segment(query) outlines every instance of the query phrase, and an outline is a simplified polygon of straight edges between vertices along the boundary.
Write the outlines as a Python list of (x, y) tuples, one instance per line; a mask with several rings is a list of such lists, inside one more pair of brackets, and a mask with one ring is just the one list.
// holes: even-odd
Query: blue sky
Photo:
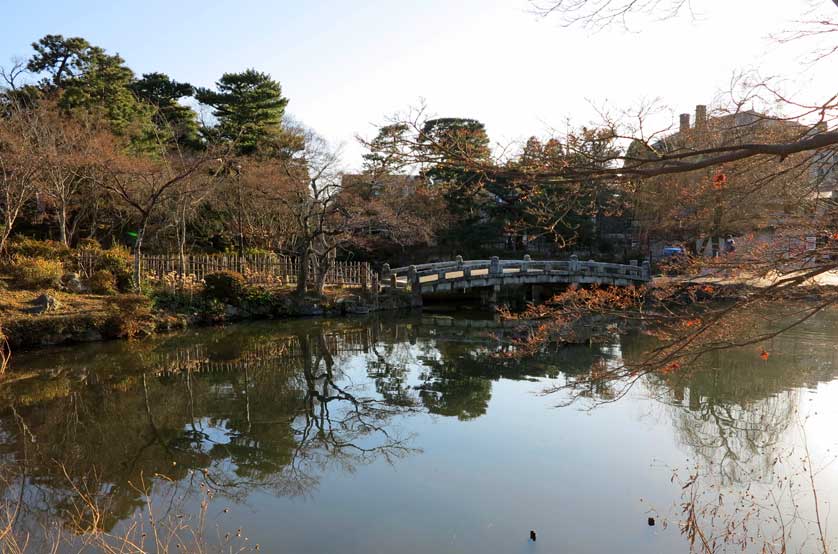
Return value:
[(710, 101), (728, 85), (733, 71), (758, 67), (768, 74), (783, 74), (795, 86), (814, 93), (834, 88), (821, 72), (806, 72), (793, 50), (781, 50), (765, 37), (803, 17), (812, 0), (789, 0), (767, 3), (762, 0), (703, 0), (700, 14), (660, 24), (650, 21), (629, 32), (617, 29), (597, 33), (560, 27), (556, 21), (540, 19), (530, 12), (527, 0), (303, 0), (177, 1), (147, 0), (140, 2), (5, 0), (3, 32), (0, 36), (0, 64), (31, 54), (30, 43), (48, 33), (79, 36), (122, 56), (137, 73), (159, 71), (200, 86), (209, 86), (224, 72), (252, 67), (269, 73), (282, 83), (291, 114), (335, 143), (344, 143), (347, 166), (358, 166), (360, 151), (353, 138), (356, 133), (372, 135), (375, 124), (425, 98), (433, 114), (474, 117), (484, 121), (493, 139), (504, 144), (566, 128), (566, 120), (586, 124), (597, 117), (591, 105), (631, 106), (642, 100), (659, 97), (676, 113)]

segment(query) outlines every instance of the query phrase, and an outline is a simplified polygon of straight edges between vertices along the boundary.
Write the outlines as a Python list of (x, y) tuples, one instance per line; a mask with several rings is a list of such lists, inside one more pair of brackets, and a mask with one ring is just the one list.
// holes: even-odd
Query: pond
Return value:
[[(814, 469), (822, 520), (838, 493), (838, 466), (829, 463), (838, 446), (838, 314), (826, 312), (764, 346), (772, 356), (763, 360), (757, 346), (719, 353), (687, 372), (641, 378), (628, 389), (606, 386), (572, 390), (579, 399), (566, 407), (569, 391), (542, 394), (550, 386), (569, 385), (601, 364), (620, 364), (642, 355), (653, 339), (640, 335), (615, 336), (603, 344), (570, 347), (526, 361), (494, 357), (496, 324), (488, 317), (409, 315), (334, 320), (320, 319), (254, 323), (187, 331), (139, 342), (109, 342), (21, 353), (14, 358), (14, 378), (0, 386), (0, 455), (5, 469), (3, 495), (16, 509), (15, 524), (39, 536), (57, 529), (76, 547), (92, 526), (115, 536), (133, 532), (148, 542), (153, 533), (145, 510), (151, 509), (160, 534), (202, 533), (204, 542), (230, 550), (294, 553), (478, 552), (671, 553), (691, 551), (679, 528), (690, 493), (705, 535), (719, 536), (719, 528), (749, 518), (749, 534), (777, 527), (777, 514), (789, 515), (782, 524), (798, 526), (792, 547), (817, 552), (817, 527), (808, 472)], [(735, 552), (736, 530), (717, 550)], [(801, 453), (808, 449), (813, 467), (806, 469)], [(681, 488), (692, 473), (698, 476), (694, 487)], [(749, 548), (758, 552), (760, 537)]]

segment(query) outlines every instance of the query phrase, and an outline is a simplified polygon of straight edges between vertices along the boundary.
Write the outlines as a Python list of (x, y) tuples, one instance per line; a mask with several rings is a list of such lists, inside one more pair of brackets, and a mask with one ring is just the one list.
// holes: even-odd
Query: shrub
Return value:
[(121, 337), (132, 338), (150, 333), (154, 328), (150, 299), (144, 295), (132, 294), (121, 294), (111, 298), (109, 305), (109, 313), (104, 330), (106, 334), (115, 337)]
[[(266, 255), (274, 255), (273, 251), (265, 249), (253, 247), (249, 247), (245, 249), (245, 256)], [(231, 251), (230, 254), (238, 254), (238, 251)]]
[(117, 281), (114, 275), (110, 271), (104, 270), (97, 270), (91, 277), (89, 281), (90, 287), (92, 292), (98, 294), (112, 294), (117, 292)]
[(80, 247), (80, 248), (89, 255), (93, 256), (92, 270), (95, 272), (102, 271), (107, 271), (115, 278), (117, 290), (125, 292), (131, 290), (133, 272), (132, 268), (133, 260), (131, 253), (126, 247), (117, 245), (103, 251), (94, 240)]
[(226, 310), (223, 302), (215, 299), (209, 299), (209, 300), (204, 307), (201, 314), (202, 319), (206, 322), (215, 323), (224, 321)]
[(40, 258), (50, 260), (66, 260), (70, 257), (71, 251), (68, 247), (56, 241), (45, 240), (41, 241), (29, 238), (17, 238), (9, 244), (9, 253), (13, 256), (17, 256), (27, 258)]
[(80, 250), (91, 250), (95, 251), (102, 250), (101, 244), (94, 238), (85, 238), (80, 240), (79, 241), (77, 247)]
[(12, 261), (10, 268), (11, 275), (16, 280), (18, 284), (26, 288), (58, 288), (61, 282), (61, 278), (64, 273), (64, 268), (62, 262), (58, 260), (17, 256)]
[(204, 293), (208, 298), (231, 304), (239, 304), (246, 290), (246, 282), (244, 277), (239, 273), (231, 271), (223, 271), (209, 274), (204, 277), (205, 286)]

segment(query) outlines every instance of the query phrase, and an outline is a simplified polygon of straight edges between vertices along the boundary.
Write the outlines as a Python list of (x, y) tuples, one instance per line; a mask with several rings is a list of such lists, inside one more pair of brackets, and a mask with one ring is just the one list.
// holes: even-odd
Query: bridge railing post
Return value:
[(528, 254), (523, 257), (523, 259), (520, 271), (522, 273), (527, 273), (529, 269), (529, 263), (531, 260), (531, 256)]
[(578, 273), (580, 270), (580, 263), (578, 258), (575, 254), (571, 256), (569, 262), (569, 271), (572, 273)]
[(501, 273), (500, 261), (497, 256), (492, 256), (490, 260), (490, 266), (489, 271), (490, 275), (497, 275)]
[(650, 263), (648, 259), (647, 259), (642, 262), (641, 271), (641, 278), (647, 281), (650, 280), (651, 272)]
[(391, 280), (391, 269), (389, 263), (385, 263), (382, 265), (381, 276), (381, 283), (389, 284)]
[(410, 286), (411, 290), (416, 291), (419, 284), (415, 264), (408, 267), (407, 279)]

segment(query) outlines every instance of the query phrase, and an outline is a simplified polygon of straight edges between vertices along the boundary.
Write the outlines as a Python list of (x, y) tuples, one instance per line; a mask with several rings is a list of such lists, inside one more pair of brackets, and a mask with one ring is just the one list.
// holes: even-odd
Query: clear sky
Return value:
[(597, 117), (590, 104), (628, 107), (657, 96), (677, 114), (713, 100), (718, 91), (727, 88), (734, 70), (758, 68), (767, 75), (783, 74), (791, 88), (805, 90), (807, 94), (834, 93), (835, 64), (814, 69), (800, 63), (797, 47), (779, 48), (767, 35), (793, 26), (814, 5), (833, 4), (828, 0), (692, 0), (697, 13), (666, 22), (641, 21), (630, 30), (614, 29), (599, 32), (562, 28), (556, 20), (537, 18), (527, 0), (145, 0), (137, 3), (118, 0), (2, 0), (5, 25), (0, 36), (0, 63), (32, 54), (29, 44), (47, 33), (81, 36), (111, 52), (118, 52), (137, 73), (158, 71), (199, 86), (210, 86), (224, 72), (254, 67), (279, 79), (290, 102), (288, 112), (335, 143), (344, 142), (347, 165), (358, 166), (360, 151), (353, 136), (374, 134), (374, 124), (424, 98), (434, 115), (474, 117), (484, 122), (493, 140), (503, 144), (565, 128), (565, 121), (586, 124)]

